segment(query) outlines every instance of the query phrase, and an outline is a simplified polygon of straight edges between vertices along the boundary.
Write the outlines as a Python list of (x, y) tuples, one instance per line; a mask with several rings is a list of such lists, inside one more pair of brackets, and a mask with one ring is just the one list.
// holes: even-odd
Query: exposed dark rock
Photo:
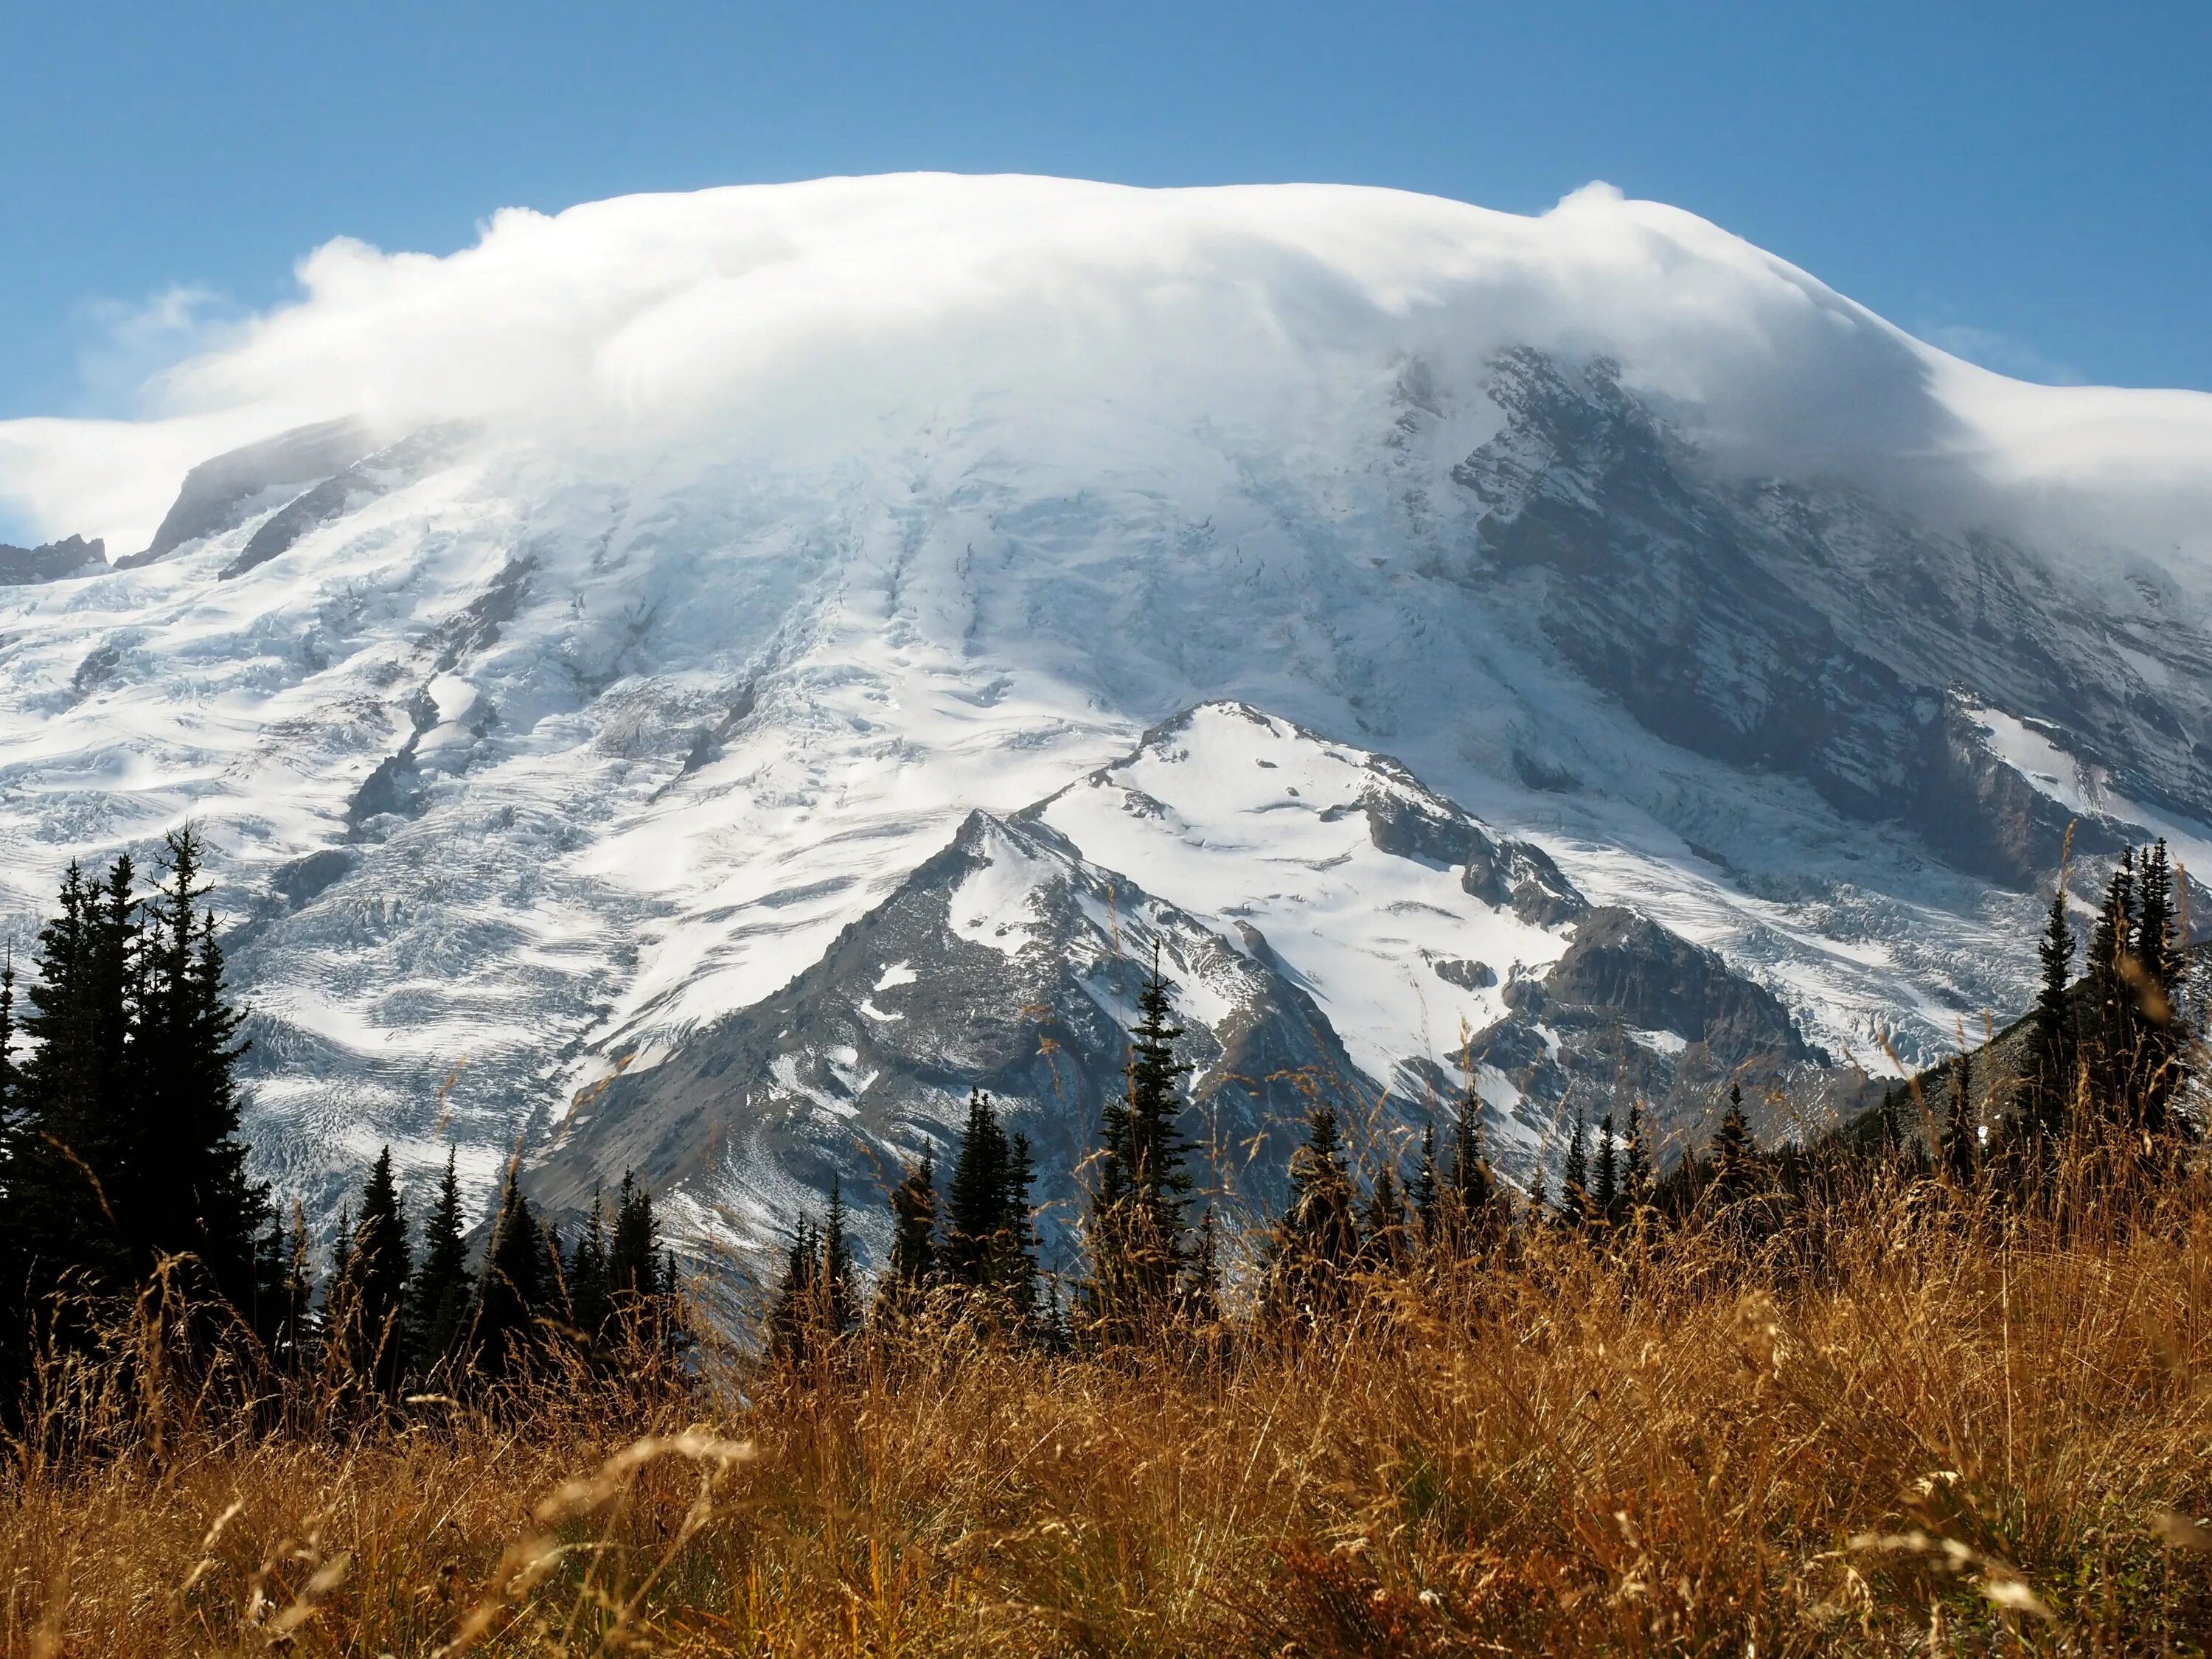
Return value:
[(211, 459), (188, 471), (178, 495), (146, 550), (117, 562), (122, 568), (156, 561), (180, 545), (234, 528), (249, 518), (258, 502), (274, 490), (313, 483), (343, 471), (369, 452), (373, 445), (365, 428), (354, 421), (342, 420), (295, 429)]
[(76, 534), (58, 541), (28, 549), (0, 544), (0, 586), (24, 586), (104, 571), (107, 568), (104, 541), (96, 538), (89, 541)]
[(458, 433), (455, 428), (441, 428), (426, 430), (357, 460), (283, 506), (257, 528), (245, 547), (219, 574), (223, 580), (237, 577), (281, 556), (309, 532), (423, 477), (449, 458)]
[(1486, 988), (1498, 984), (1498, 976), (1494, 969), (1484, 963), (1451, 957), (1436, 957), (1430, 959), (1430, 964), (1439, 977), (1447, 982), (1470, 990)]

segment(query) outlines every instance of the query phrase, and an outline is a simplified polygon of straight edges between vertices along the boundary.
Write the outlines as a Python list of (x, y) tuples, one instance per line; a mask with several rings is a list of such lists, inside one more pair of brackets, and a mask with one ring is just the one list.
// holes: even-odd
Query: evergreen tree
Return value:
[(376, 1393), (396, 1395), (409, 1364), (405, 1302), (411, 1267), (404, 1210), (393, 1181), (389, 1149), (385, 1147), (373, 1166), (361, 1193), (359, 1218), (354, 1227), (342, 1272), (333, 1279), (325, 1300), (329, 1339), (351, 1373), (362, 1378)]
[(1618, 1219), (1621, 1205), (1619, 1149), (1615, 1139), (1613, 1116), (1608, 1111), (1601, 1120), (1597, 1138), (1593, 1197), (1595, 1218), (1609, 1225)]
[(2138, 972), (2134, 964), (2136, 899), (2132, 848), (2125, 850), (2113, 873), (2094, 935), (2087, 968), (2088, 994), (2084, 1042), (2094, 1099), (2124, 1129), (2131, 1129), (2136, 1121), (2135, 1083), (2138, 1042), (2137, 993), (2129, 981)]
[(2045, 930), (2038, 948), (2040, 978), (2037, 999), (2030, 1015), (2023, 1067), (2027, 1094), (2024, 1105), (2030, 1139), (2041, 1145), (2045, 1157), (2055, 1152), (2075, 1088), (2078, 1050), (2075, 1005), (2071, 989), (2075, 943), (2068, 915), (2068, 903), (2063, 874), (2050, 907)]
[(1404, 1194), (1391, 1165), (1386, 1161), (1376, 1169), (1369, 1196), (1360, 1213), (1361, 1263), (1372, 1270), (1393, 1270), (1403, 1266), (1411, 1253)]
[(1470, 1086), (1461, 1104), (1455, 1126), (1452, 1162), (1445, 1177), (1445, 1230), (1456, 1250), (1472, 1250), (1485, 1243), (1493, 1231), (1498, 1188), (1485, 1153), (1480, 1099)]
[(1621, 1181), (1623, 1203), (1632, 1212), (1642, 1209), (1651, 1202), (1654, 1177), (1639, 1098), (1632, 1100), (1626, 1121)]
[(1438, 1170), (1436, 1164), (1434, 1125), (1432, 1121), (1424, 1124), (1420, 1152), (1414, 1179), (1409, 1189), (1418, 1240), (1423, 1249), (1432, 1249), (1437, 1243), (1441, 1191)]
[(1726, 1208), (1753, 1194), (1761, 1186), (1759, 1150), (1743, 1109), (1740, 1084), (1731, 1082), (1728, 1104), (1713, 1139), (1711, 1152), (1713, 1201), (1717, 1207)]
[(1588, 1133), (1583, 1115), (1579, 1110), (1574, 1115), (1564, 1168), (1559, 1209), (1561, 1220), (1571, 1224), (1586, 1224), (1591, 1218), (1592, 1200), (1589, 1187)]
[(785, 1269), (767, 1319), (767, 1347), (771, 1357), (788, 1365), (805, 1365), (822, 1349), (817, 1339), (823, 1326), (823, 1263), (821, 1237), (808, 1216), (802, 1212), (796, 1222), (793, 1240), (787, 1251)]
[(416, 1364), (425, 1374), (459, 1358), (472, 1322), (472, 1288), (467, 1265), (465, 1228), (454, 1151), (449, 1146), (448, 1158), (434, 1206), (425, 1222), (422, 1255), (406, 1302), (410, 1317), (410, 1350)]
[(573, 1321), (580, 1336), (586, 1345), (596, 1345), (608, 1331), (612, 1309), (610, 1272), (610, 1251), (601, 1191), (595, 1186), (592, 1205), (564, 1266), (564, 1276)]
[(2171, 1103), (2181, 1087), (2187, 1043), (2179, 1015), (2183, 960), (2176, 919), (2172, 873), (2166, 843), (2162, 838), (2143, 854), (2139, 866), (2135, 988), (2141, 1055), (2139, 1091), (2142, 1129), (2156, 1140), (2168, 1127)]
[(1139, 1018), (1132, 1032), (1124, 1093), (1104, 1108), (1096, 1191), (1088, 1230), (1092, 1278), (1085, 1293), (1094, 1319), (1104, 1322), (1109, 1334), (1125, 1337), (1156, 1325), (1168, 1314), (1188, 1259), (1183, 1208), (1194, 1182), (1184, 1166), (1188, 1148), (1176, 1125), (1182, 1108), (1181, 1080), (1192, 1068), (1176, 1058), (1175, 1044), (1182, 1033), (1173, 1022), (1170, 986), (1156, 963), (1139, 992)]
[(510, 1376), (520, 1370), (540, 1344), (538, 1321), (550, 1311), (552, 1295), (544, 1231), (534, 1210), (520, 1189), (517, 1162), (510, 1163), (477, 1293), (471, 1338), (477, 1369), (491, 1376)]
[(240, 1307), (251, 1304), (255, 1241), (270, 1212), (267, 1188), (247, 1176), (235, 1068), (247, 1045), (238, 1036), (244, 1017), (225, 1000), (223, 956), (215, 937), (215, 918), (200, 902), (209, 889), (202, 878), (201, 843), (191, 828), (167, 836), (168, 880), (149, 902), (141, 957), (129, 1098), (116, 1103), (131, 1144), (131, 1158), (118, 1203), (142, 1272), (159, 1255), (190, 1253), (200, 1259), (217, 1286)]
[(991, 1099), (978, 1088), (971, 1090), (967, 1115), (947, 1192), (944, 1267), (951, 1281), (978, 1290), (994, 1283), (996, 1260), (1008, 1220), (1005, 1203), (1011, 1147)]
[(281, 1216), (272, 1214), (267, 1230), (258, 1244), (258, 1288), (252, 1322), (258, 1337), (272, 1363), (281, 1370), (299, 1374), (310, 1362), (320, 1334), (313, 1316), (312, 1250), (304, 1214), (295, 1204), (289, 1230)]
[[(1220, 1270), (1218, 1260), (1218, 1233), (1213, 1211), (1210, 1206), (1202, 1216), (1183, 1289), (1182, 1309), (1183, 1317), (1192, 1327), (1202, 1328), (1218, 1324), (1221, 1316), (1218, 1292)], [(1057, 1316), (1056, 1291), (1053, 1316)]]
[(926, 1149), (919, 1163), (906, 1167), (902, 1181), (891, 1192), (892, 1236), (890, 1254), (877, 1297), (878, 1316), (895, 1316), (915, 1306), (938, 1277), (937, 1225), (939, 1205), (933, 1154)]
[(1289, 1200), (1269, 1239), (1264, 1286), (1265, 1302), (1270, 1320), (1279, 1326), (1312, 1327), (1343, 1303), (1361, 1247), (1354, 1193), (1334, 1110), (1318, 1103), (1309, 1111), (1307, 1140), (1293, 1155), (1289, 1171)]
[(842, 1338), (859, 1322), (860, 1309), (858, 1267), (853, 1254), (839, 1180), (833, 1178), (822, 1237), (821, 1295), (823, 1314), (828, 1333)]
[(1950, 1079), (1948, 1117), (1940, 1149), (1944, 1170), (1952, 1182), (1962, 1189), (1971, 1188), (1977, 1179), (1980, 1152), (1978, 1115), (1973, 1100), (1971, 1054), (1962, 1048), (1948, 1066)]

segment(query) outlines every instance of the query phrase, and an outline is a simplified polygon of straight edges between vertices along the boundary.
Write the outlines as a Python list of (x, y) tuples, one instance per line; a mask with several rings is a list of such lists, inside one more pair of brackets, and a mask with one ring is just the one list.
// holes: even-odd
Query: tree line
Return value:
[(322, 1375), (386, 1400), (414, 1387), (459, 1389), (526, 1376), (535, 1358), (556, 1352), (592, 1362), (638, 1335), (664, 1346), (681, 1340), (675, 1271), (644, 1182), (625, 1174), (611, 1215), (599, 1200), (568, 1243), (526, 1199), (511, 1164), (479, 1261), (471, 1265), (466, 1216), (453, 1152), (416, 1243), (387, 1147), (379, 1153), (343, 1220), (325, 1272), (317, 1274), (303, 1216), (281, 1216), (267, 1183), (253, 1179), (241, 1126), (242, 1012), (229, 1000), (199, 837), (189, 827), (167, 836), (164, 866), (149, 889), (127, 854), (96, 880), (72, 863), (21, 988), (12, 956), (0, 969), (0, 1413), (15, 1416), (40, 1358), (88, 1349), (157, 1276), (195, 1308), (202, 1335), (249, 1334), (275, 1370)]
[[(2007, 1077), (1977, 1080), (1975, 1050), (1886, 1089), (1875, 1109), (1811, 1140), (1760, 1145), (1737, 1079), (1729, 1082), (1711, 1138), (1661, 1170), (1640, 1100), (1591, 1124), (1578, 1113), (1564, 1133), (1558, 1194), (1547, 1197), (1542, 1161), (1519, 1192), (1492, 1169), (1473, 1086), (1452, 1113), (1442, 1155), (1432, 1121), (1408, 1170), (1387, 1154), (1361, 1170), (1335, 1104), (1316, 1097), (1289, 1164), (1286, 1200), (1257, 1242), (1249, 1289), (1255, 1328), (1286, 1334), (1316, 1328), (1380, 1277), (1515, 1262), (1540, 1238), (1577, 1235), (1660, 1249), (1683, 1231), (1750, 1251), (1786, 1232), (1815, 1185), (1879, 1167), (1987, 1206), (2048, 1202), (2061, 1177), (2109, 1193), (2153, 1189), (2196, 1142), (2203, 1128), (2182, 1108), (2197, 1048), (2187, 1017), (2185, 926), (2165, 843), (2126, 851), (2111, 878), (2079, 978), (2063, 870), (2039, 948), (2042, 984), (2034, 1006), (2008, 1043), (1984, 1046), (2017, 1054)], [(787, 1360), (815, 1359), (868, 1327), (890, 1328), (923, 1307), (948, 1304), (1024, 1340), (1066, 1349), (1209, 1328), (1221, 1317), (1224, 1246), (1211, 1208), (1194, 1221), (1190, 1146), (1176, 1129), (1188, 1065), (1177, 1059), (1171, 986), (1155, 966), (1141, 989), (1122, 1091), (1103, 1108), (1081, 1233), (1085, 1264), (1069, 1304), (1040, 1289), (1028, 1143), (987, 1096), (973, 1091), (949, 1181), (940, 1194), (933, 1153), (908, 1166), (890, 1195), (891, 1246), (872, 1299), (864, 1291), (843, 1199), (834, 1189), (826, 1220), (799, 1218), (768, 1319), (769, 1351)]]

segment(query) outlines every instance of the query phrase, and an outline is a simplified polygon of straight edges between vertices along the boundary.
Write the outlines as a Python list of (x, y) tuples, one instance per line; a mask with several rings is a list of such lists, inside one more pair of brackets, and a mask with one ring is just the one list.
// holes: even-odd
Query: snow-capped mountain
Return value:
[(1686, 1127), (1732, 1067), (1783, 1078), (1923, 1057), (2024, 1000), (2027, 933), (2069, 819), (2083, 868), (2129, 838), (2164, 833), (2192, 868), (2212, 843), (2212, 397), (2020, 386), (1960, 364), (1702, 221), (1594, 188), (1531, 220), (1389, 192), (1306, 187), (1155, 193), (1048, 180), (902, 178), (637, 198), (494, 220), (478, 246), (441, 261), (335, 243), (303, 265), (304, 297), (165, 380), (144, 422), (0, 423), (0, 492), (44, 546), (0, 550), (0, 902), (21, 949), (67, 859), (146, 850), (187, 817), (210, 834), (256, 1042), (252, 1130), (266, 1173), (324, 1212), (380, 1143), (419, 1175), (455, 1139), (479, 1189), (519, 1143), (558, 1200), (641, 1165), (702, 1229), (756, 1237), (839, 1170), (854, 1188), (945, 1127), (975, 1083), (1014, 1100), (1058, 1193), (1113, 1079), (1134, 973), (1159, 950), (1201, 1070), (1192, 1125), (1258, 1181), (1314, 1079), (1358, 1099), (1378, 1143), (1473, 1085), (1510, 1161), (1535, 1158), (1563, 1114), (1642, 1092)]

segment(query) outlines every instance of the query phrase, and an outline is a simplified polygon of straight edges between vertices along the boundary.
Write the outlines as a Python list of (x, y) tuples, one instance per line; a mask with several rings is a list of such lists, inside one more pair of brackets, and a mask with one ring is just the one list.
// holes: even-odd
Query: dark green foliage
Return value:
[(588, 1347), (600, 1341), (609, 1329), (612, 1311), (609, 1243), (600, 1191), (595, 1188), (591, 1207), (565, 1263), (564, 1279), (571, 1319), (578, 1336)]
[(477, 1293), (470, 1343), (475, 1365), (486, 1375), (499, 1378), (516, 1374), (542, 1344), (538, 1321), (552, 1313), (554, 1291), (545, 1237), (535, 1211), (521, 1190), (516, 1163), (510, 1163)]
[(895, 1318), (919, 1306), (939, 1276), (937, 1230), (939, 1206), (933, 1154), (926, 1150), (920, 1161), (905, 1168), (902, 1180), (889, 1196), (893, 1227), (889, 1255), (878, 1291), (876, 1309), (878, 1317)]
[(1621, 1198), (1625, 1209), (1632, 1213), (1651, 1204), (1654, 1175), (1639, 1100), (1632, 1100), (1627, 1117), (1622, 1159)]
[(359, 1215), (341, 1266), (326, 1291), (325, 1315), (326, 1337), (351, 1373), (367, 1379), (376, 1393), (396, 1395), (410, 1364), (406, 1298), (411, 1270), (404, 1209), (392, 1178), (390, 1152), (386, 1146), (375, 1161), (362, 1190)]
[(1743, 1109), (1740, 1084), (1731, 1082), (1727, 1105), (1712, 1141), (1710, 1155), (1711, 1170), (1710, 1198), (1717, 1209), (1740, 1203), (1761, 1190), (1765, 1183), (1758, 1146)]
[(1589, 1186), (1588, 1133), (1584, 1121), (1579, 1111), (1574, 1116), (1563, 1170), (1559, 1211), (1561, 1219), (1571, 1224), (1587, 1224), (1591, 1218), (1593, 1204)]
[(1170, 987), (1156, 967), (1139, 991), (1139, 1020), (1133, 1029), (1124, 1094), (1105, 1106), (1088, 1240), (1093, 1275), (1085, 1291), (1091, 1316), (1108, 1335), (1126, 1335), (1157, 1326), (1168, 1312), (1189, 1258), (1183, 1206), (1194, 1183), (1185, 1167), (1188, 1148), (1177, 1126), (1182, 1107), (1181, 1080), (1192, 1068), (1176, 1058), (1175, 1044), (1182, 1033), (1172, 1020)]
[(1319, 1103), (1309, 1110), (1306, 1142), (1291, 1156), (1288, 1202), (1270, 1237), (1266, 1259), (1263, 1304), (1268, 1321), (1279, 1328), (1310, 1328), (1346, 1303), (1361, 1244), (1353, 1189), (1334, 1109)]
[(411, 1325), (409, 1346), (416, 1364), (426, 1374), (459, 1357), (473, 1320), (473, 1288), (468, 1270), (464, 1221), (453, 1151), (450, 1149), (434, 1206), (425, 1221), (422, 1256), (407, 1300)]
[(2030, 1015), (2024, 1067), (2026, 1085), (2022, 1109), (2033, 1137), (2052, 1152), (2064, 1132), (2066, 1112), (2074, 1095), (2079, 1050), (2071, 970), (2075, 945), (2069, 920), (2067, 898), (2063, 877), (2053, 896), (2044, 935), (2037, 948), (2040, 973), (2038, 997)]
[(1421, 1146), (1414, 1178), (1408, 1189), (1419, 1240), (1424, 1249), (1433, 1248), (1437, 1242), (1441, 1188), (1435, 1154), (1435, 1135), (1433, 1121), (1423, 1125)]
[(1621, 1205), (1619, 1152), (1610, 1112), (1601, 1119), (1597, 1137), (1594, 1180), (1591, 1194), (1594, 1219), (1608, 1225), (1619, 1218)]
[(1972, 1074), (1971, 1054), (1962, 1051), (1951, 1062), (1947, 1115), (1939, 1151), (1942, 1166), (1947, 1176), (1960, 1188), (1971, 1188), (1978, 1177), (1980, 1161), (1979, 1122), (1972, 1096)]
[(1369, 1196), (1360, 1212), (1360, 1256), (1363, 1265), (1380, 1270), (1401, 1267), (1410, 1257), (1412, 1242), (1402, 1189), (1390, 1164), (1385, 1162), (1376, 1170)]

